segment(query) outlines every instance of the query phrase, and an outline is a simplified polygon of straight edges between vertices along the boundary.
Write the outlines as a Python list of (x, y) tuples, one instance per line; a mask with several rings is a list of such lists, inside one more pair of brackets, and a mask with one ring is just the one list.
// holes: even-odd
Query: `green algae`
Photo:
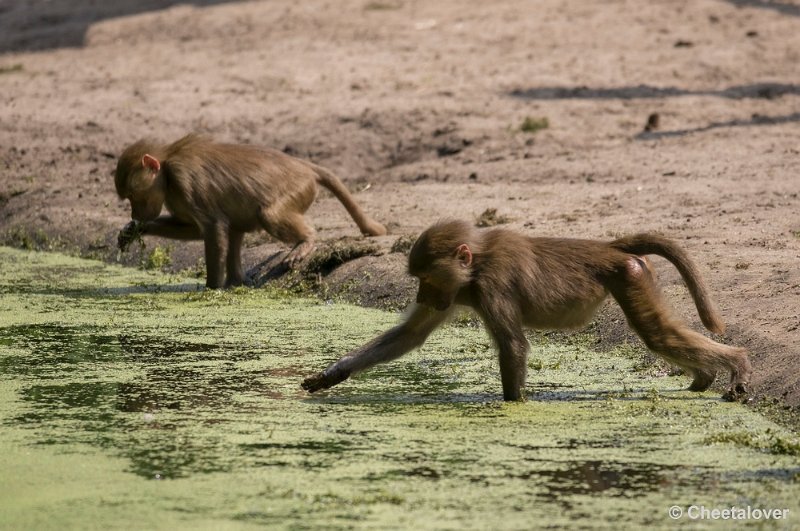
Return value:
[[(0, 249), (0, 472), (3, 478), (0, 522), (13, 529), (86, 528), (242, 529), (253, 527), (349, 529), (356, 528), (513, 529), (550, 528), (673, 528), (676, 523), (667, 513), (670, 506), (741, 507), (789, 509), (789, 519), (751, 522), (768, 528), (797, 528), (800, 511), (800, 467), (797, 461), (797, 435), (739, 404), (721, 402), (717, 393), (687, 393), (688, 378), (647, 370), (629, 345), (613, 353), (595, 354), (589, 337), (554, 344), (541, 335), (532, 336), (527, 403), (501, 403), (499, 372), (492, 346), (482, 330), (461, 323), (437, 332), (419, 351), (356, 377), (321, 395), (308, 396), (298, 382), (396, 322), (399, 316), (368, 309), (292, 297), (275, 289), (203, 291), (197, 279), (128, 269), (58, 255)], [(742, 521), (692, 520), (684, 515), (677, 523), (699, 528), (739, 526)]]
[(142, 261), (142, 268), (149, 270), (162, 270), (168, 267), (172, 262), (171, 254), (171, 249), (168, 247), (155, 246)]

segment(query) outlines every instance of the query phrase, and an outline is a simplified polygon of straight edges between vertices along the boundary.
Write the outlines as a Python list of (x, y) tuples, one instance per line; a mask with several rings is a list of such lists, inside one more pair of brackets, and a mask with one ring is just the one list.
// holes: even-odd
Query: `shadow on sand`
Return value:
[(650, 99), (687, 96), (710, 96), (734, 99), (749, 99), (753, 98), (768, 99), (774, 99), (786, 95), (800, 95), (800, 85), (776, 83), (757, 83), (745, 85), (737, 85), (720, 90), (690, 90), (673, 87), (656, 87), (645, 85), (626, 87), (602, 88), (593, 88), (584, 86), (572, 87), (540, 87), (525, 89), (517, 89), (510, 92), (511, 96), (522, 99), (539, 100), (582, 99)]
[(800, 5), (792, 4), (769, 0), (725, 0), (729, 3), (740, 8), (752, 8), (771, 9), (783, 15), (800, 17)]
[[(553, 100), (586, 99), (608, 100), (659, 99), (688, 96), (706, 96), (733, 99), (774, 99), (788, 95), (795, 96), (800, 95), (800, 85), (775, 83), (757, 83), (746, 85), (738, 85), (719, 90), (689, 90), (672, 87), (655, 87), (647, 85), (641, 85), (629, 87), (604, 88), (576, 87), (542, 87), (512, 90), (509, 95), (516, 98), (531, 100)], [(713, 122), (701, 127), (663, 131), (643, 131), (634, 137), (638, 140), (652, 140), (671, 137), (678, 137), (723, 128), (773, 125), (800, 122), (800, 111), (786, 115), (772, 116), (754, 114), (748, 119), (734, 119), (718, 122)]]
[(24, 1), (0, 0), (0, 53), (35, 51), (66, 47), (79, 47), (83, 45), (86, 32), (89, 26), (103, 20), (165, 9), (175, 5), (186, 4), (202, 7), (224, 3), (229, 3), (236, 0), (117, 0), (113, 1), (75, 0)]

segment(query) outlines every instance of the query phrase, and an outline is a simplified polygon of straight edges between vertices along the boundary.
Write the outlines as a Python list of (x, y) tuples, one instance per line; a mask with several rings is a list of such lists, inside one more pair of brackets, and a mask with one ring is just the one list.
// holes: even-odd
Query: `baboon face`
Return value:
[[(460, 290), (470, 283), (473, 256), (469, 245), (461, 242), (466, 241), (466, 228), (457, 223), (454, 231), (450, 229), (450, 223), (427, 230), (418, 238), (409, 255), (409, 273), (421, 280), (416, 302), (440, 311), (447, 310), (454, 302)], [(441, 232), (445, 232), (446, 238), (439, 237)]]
[(455, 256), (432, 259), (427, 267), (413, 275), (419, 278), (420, 282), (416, 302), (440, 311), (447, 310), (454, 302), (459, 292), (465, 283), (465, 267)]
[(137, 221), (144, 222), (154, 220), (159, 216), (163, 204), (163, 200), (157, 190), (146, 194), (129, 196), (128, 198), (131, 204), (131, 218)]
[(160, 162), (150, 155), (136, 156), (130, 153), (128, 150), (119, 160), (115, 174), (115, 184), (117, 192), (120, 198), (129, 200), (131, 204), (131, 218), (137, 221), (142, 222), (154, 220), (159, 216), (165, 199), (165, 193), (163, 179), (160, 175)]
[(452, 290), (448, 291), (437, 286), (427, 280), (420, 278), (420, 283), (418, 292), (416, 302), (423, 305), (431, 307), (439, 311), (443, 311), (449, 308), (453, 302), (456, 292)]

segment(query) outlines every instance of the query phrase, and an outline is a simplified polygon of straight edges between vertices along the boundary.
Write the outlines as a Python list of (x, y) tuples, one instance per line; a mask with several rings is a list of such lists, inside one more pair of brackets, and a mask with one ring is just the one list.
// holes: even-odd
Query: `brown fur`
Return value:
[[(316, 197), (319, 184), (330, 190), (343, 204), (365, 235), (382, 235), (386, 233), (385, 227), (364, 214), (340, 180), (328, 170), (309, 162), (289, 156), (279, 151), (255, 146), (217, 143), (206, 137), (191, 134), (169, 145), (142, 140), (128, 147), (120, 157), (115, 174), (115, 183), (118, 195), (131, 201), (133, 219), (143, 224), (139, 227), (142, 233), (177, 239), (204, 239), (207, 268), (207, 287), (220, 288), (227, 268), (226, 286), (242, 284), (244, 279), (241, 264), (241, 245), (244, 233), (263, 228), (278, 240), (295, 246), (285, 259), (290, 267), (313, 251), (314, 231), (306, 222), (303, 216)], [(160, 168), (146, 167), (145, 160), (147, 155), (158, 161)], [(164, 206), (171, 215), (158, 217)], [(124, 230), (120, 238), (121, 246), (128, 235)]]
[(409, 259), (409, 272), (420, 279), (417, 304), (406, 321), (341, 359), (322, 372), (305, 380), (302, 386), (311, 392), (330, 387), (375, 364), (394, 359), (423, 343), (429, 334), (447, 319), (454, 304), (469, 306), (481, 317), (498, 348), (504, 399), (512, 400), (522, 399), (526, 376), (528, 344), (522, 328), (549, 329), (575, 328), (587, 324), (609, 292), (619, 303), (631, 326), (651, 350), (694, 375), (690, 390), (701, 391), (711, 386), (718, 370), (730, 371), (731, 377), (730, 399), (745, 393), (751, 371), (747, 353), (744, 349), (723, 345), (691, 330), (671, 312), (662, 299), (650, 263), (641, 255), (656, 254), (668, 259), (680, 272), (694, 300), (702, 321), (712, 331), (722, 333), (724, 326), (695, 266), (683, 250), (672, 241), (654, 234), (638, 234), (607, 242), (587, 240), (527, 237), (505, 229), (478, 230), (463, 221), (448, 221), (434, 225), (423, 233), (412, 248)]

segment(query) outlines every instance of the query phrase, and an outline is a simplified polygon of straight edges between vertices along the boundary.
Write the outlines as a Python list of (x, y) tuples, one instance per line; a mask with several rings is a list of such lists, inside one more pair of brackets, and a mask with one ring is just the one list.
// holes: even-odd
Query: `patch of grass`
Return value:
[(404, 235), (397, 238), (393, 244), (390, 250), (391, 253), (399, 253), (408, 254), (416, 240), (418, 236), (412, 235)]
[(800, 457), (800, 441), (796, 440), (790, 440), (784, 437), (777, 436), (773, 436), (772, 441), (769, 447), (770, 452), (775, 454), (796, 456)]
[(51, 250), (53, 247), (50, 237), (41, 229), (31, 230), (21, 226), (17, 226), (7, 231), (3, 239), (11, 246), (27, 250)]
[(184, 268), (180, 273), (191, 277), (198, 278), (204, 278), (206, 274), (206, 267), (204, 257), (199, 257), (194, 265), (190, 267)]
[(402, 3), (373, 1), (367, 3), (364, 7), (364, 11), (381, 11), (396, 10), (402, 8)]
[(277, 300), (296, 299), (296, 294), (284, 288), (272, 285), (267, 285), (261, 288), (253, 288), (245, 286), (240, 286), (229, 289), (202, 289), (195, 291), (186, 293), (183, 297), (183, 301), (190, 302), (201, 303), (213, 306), (229, 306), (244, 303), (254, 297), (263, 297), (270, 300)]
[(485, 209), (485, 211), (479, 215), (476, 221), (476, 226), (481, 227), (489, 227), (508, 223), (513, 220), (510, 217), (498, 214), (495, 208)]
[(548, 118), (544, 117), (540, 117), (536, 118), (529, 116), (525, 118), (520, 126), (520, 131), (527, 133), (535, 133), (541, 130), (549, 128), (549, 122)]
[(6, 66), (0, 66), (0, 75), (5, 74), (21, 72), (24, 69), (23, 64), (19, 63)]
[(168, 247), (157, 246), (142, 260), (142, 267), (147, 270), (162, 270), (171, 265), (172, 261), (170, 254), (172, 250)]
[(653, 414), (658, 414), (660, 410), (667, 406), (664, 396), (654, 387), (651, 387), (646, 393), (643, 400), (649, 403), (649, 411)]
[(384, 504), (401, 505), (405, 502), (405, 498), (396, 494), (385, 491), (380, 491), (367, 495), (360, 495), (353, 498), (351, 502), (354, 505), (368, 505), (386, 503)]
[(619, 355), (630, 359), (637, 360), (641, 359), (643, 353), (642, 348), (632, 344), (626, 341), (615, 347), (614, 352)]
[(653, 403), (657, 403), (663, 400), (662, 396), (656, 388), (650, 388), (646, 393), (644, 399), (649, 401)]
[(563, 357), (559, 357), (558, 359), (552, 360), (548, 363), (546, 363), (542, 360), (538, 358), (533, 358), (528, 361), (528, 367), (533, 370), (537, 371), (548, 370), (557, 370), (561, 369), (563, 361)]
[(727, 432), (719, 433), (709, 436), (703, 441), (705, 444), (730, 443), (743, 447), (756, 449), (779, 455), (800, 456), (800, 441), (772, 433), (768, 430), (762, 437), (749, 432)]
[(187, 293), (184, 298), (186, 301), (212, 304), (217, 305), (229, 305), (241, 302), (246, 296), (250, 294), (251, 289), (244, 287), (237, 287), (229, 290), (215, 289), (204, 289), (199, 291)]
[(611, 401), (625, 399), (630, 398), (634, 395), (632, 391), (622, 382), (623, 388), (621, 391), (610, 391), (602, 394), (606, 401)]
[(460, 311), (451, 322), (452, 326), (474, 328), (478, 328), (482, 326), (480, 318), (472, 311)]
[(270, 299), (295, 299), (296, 295), (286, 288), (270, 284), (268, 284), (259, 288), (260, 292)]

